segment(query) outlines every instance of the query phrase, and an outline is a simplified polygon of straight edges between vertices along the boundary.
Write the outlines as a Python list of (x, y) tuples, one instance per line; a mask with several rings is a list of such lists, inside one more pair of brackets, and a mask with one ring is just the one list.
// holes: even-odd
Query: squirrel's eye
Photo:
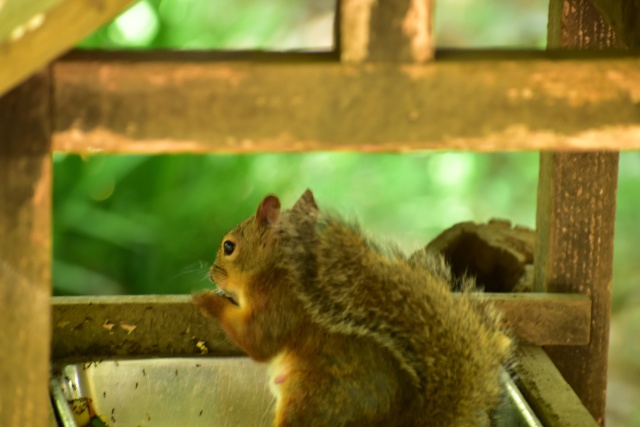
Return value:
[(232, 254), (234, 252), (236, 244), (228, 240), (227, 240), (223, 242), (224, 254), (228, 256)]

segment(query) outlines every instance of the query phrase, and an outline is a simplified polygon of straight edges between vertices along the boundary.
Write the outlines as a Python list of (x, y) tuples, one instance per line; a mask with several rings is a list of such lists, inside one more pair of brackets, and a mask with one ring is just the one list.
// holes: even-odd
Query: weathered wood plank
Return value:
[[(539, 291), (586, 294), (592, 298), (591, 339), (587, 346), (562, 346), (546, 348), (547, 352), (567, 381), (599, 424), (604, 424), (607, 369), (615, 213), (618, 167), (618, 152), (600, 152), (573, 154), (547, 152), (541, 154), (540, 177), (538, 195), (535, 280), (534, 288)], [(548, 43), (549, 48), (580, 50), (609, 49), (621, 47), (615, 32), (603, 19), (590, 0), (552, 0), (550, 4)], [(568, 74), (569, 79), (576, 74)]]
[(638, 49), (640, 46), (640, 33), (637, 28), (640, 28), (640, 0), (593, 0), (594, 4), (603, 17), (606, 22), (614, 28), (619, 40), (629, 49)]
[(356, 63), (374, 61), (421, 63), (433, 58), (434, 48), (433, 38), (431, 33), (433, 4), (432, 0), (402, 0), (386, 1), (364, 0), (339, 0), (338, 5), (338, 27), (340, 32), (337, 39), (342, 61)]
[(113, 152), (118, 153), (311, 151), (315, 150), (404, 151), (419, 149), (463, 149), (480, 151), (557, 149), (568, 150), (640, 148), (640, 116), (636, 108), (640, 93), (640, 58), (611, 58), (606, 60), (508, 59), (470, 59), (454, 55), (427, 65), (370, 64), (350, 66), (302, 55), (291, 61), (281, 60), (276, 63), (234, 61), (218, 62), (183, 54), (170, 55), (167, 60), (137, 52), (137, 57), (118, 55), (110, 62), (108, 54), (87, 56), (96, 60), (68, 59), (55, 64), (55, 100), (56, 122), (54, 149), (71, 152)]
[(610, 48), (620, 48), (616, 33), (612, 27), (607, 24), (593, 4), (592, 0), (550, 0), (549, 19), (547, 38), (547, 45), (549, 49), (558, 49), (567, 48), (585, 50), (598, 50)]
[(69, 359), (98, 358), (122, 356), (178, 356), (203, 354), (206, 350), (208, 355), (220, 356), (243, 355), (242, 351), (229, 341), (219, 324), (201, 315), (191, 302), (190, 295), (170, 296), (148, 296), (80, 297), (53, 297), (53, 333), (52, 354), (53, 359)]
[(512, 367), (516, 372), (514, 378), (520, 390), (542, 423), (547, 427), (597, 427), (596, 422), (567, 383), (544, 351), (540, 347), (529, 345), (520, 345), (516, 352), (517, 363)]
[(50, 108), (51, 80), (48, 72), (42, 72), (0, 98), (0, 353), (0, 424), (10, 426), (46, 426), (50, 406), (48, 392), (50, 333), (50, 285), (51, 193), (50, 137), (51, 127)]
[(591, 302), (589, 298), (583, 295), (532, 293), (488, 293), (479, 294), (479, 298), (489, 300), (503, 313), (504, 322), (511, 334), (518, 338), (519, 342), (541, 345), (557, 345), (561, 344), (574, 346), (587, 344), (590, 338), (589, 333), (589, 328), (591, 316)]
[(570, 346), (546, 347), (547, 351), (569, 383), (599, 423), (603, 423), (604, 417), (607, 371), (607, 364), (612, 272), (613, 244), (618, 163), (618, 153), (549, 153), (541, 153), (541, 161), (537, 216), (537, 241), (534, 290), (539, 291), (570, 293), (582, 293), (592, 298), (591, 323), (591, 339), (587, 346)]
[(8, 0), (0, 2), (0, 64), (4, 64), (0, 69), (0, 96), (39, 68), (40, 68), (123, 10), (133, 0), (102, 0), (98, 1), (80, 0)]
[[(201, 354), (204, 345), (209, 355), (225, 356), (243, 354), (240, 350), (228, 340), (218, 323), (203, 317), (191, 303), (189, 295), (169, 296), (62, 297), (53, 297), (53, 340), (52, 351), (54, 359), (70, 359), (102, 358), (120, 356), (179, 356)], [(504, 312), (506, 326), (519, 340), (538, 344), (559, 343), (582, 344), (588, 341), (590, 300), (583, 295), (484, 294), (479, 298), (488, 299)]]

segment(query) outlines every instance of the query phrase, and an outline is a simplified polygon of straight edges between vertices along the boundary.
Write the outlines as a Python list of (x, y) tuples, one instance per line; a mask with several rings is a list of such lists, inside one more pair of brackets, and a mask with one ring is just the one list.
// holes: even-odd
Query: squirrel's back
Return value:
[(316, 323), (335, 333), (369, 338), (390, 352), (410, 379), (417, 392), (422, 395), (422, 412), (428, 425), (449, 426), (475, 426), (498, 403), (500, 394), (499, 371), (510, 352), (510, 340), (499, 328), (499, 315), (491, 306), (472, 300), (473, 281), (469, 278), (461, 287), (467, 290), (453, 295), (451, 273), (442, 256), (421, 251), (409, 258), (393, 245), (381, 245), (367, 238), (357, 224), (348, 222), (338, 216), (316, 212), (315, 203), (308, 203), (303, 209), (290, 213), (281, 227), (282, 265), (294, 277), (292, 290)]

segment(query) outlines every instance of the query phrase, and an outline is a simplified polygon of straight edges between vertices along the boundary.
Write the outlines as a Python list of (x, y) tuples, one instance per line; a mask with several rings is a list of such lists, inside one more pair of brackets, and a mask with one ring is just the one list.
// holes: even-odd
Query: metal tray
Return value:
[[(255, 363), (246, 358), (165, 358), (161, 359), (115, 360), (64, 365), (54, 368), (51, 384), (51, 392), (60, 425), (66, 427), (77, 427), (68, 400), (90, 398), (93, 409), (111, 427), (124, 427), (225, 426), (236, 427), (240, 426), (261, 427), (272, 426), (274, 398), (268, 388), (266, 365)], [(541, 425), (509, 376), (504, 371), (502, 378), (505, 385), (505, 398), (503, 403), (496, 411), (493, 427), (541, 427)]]

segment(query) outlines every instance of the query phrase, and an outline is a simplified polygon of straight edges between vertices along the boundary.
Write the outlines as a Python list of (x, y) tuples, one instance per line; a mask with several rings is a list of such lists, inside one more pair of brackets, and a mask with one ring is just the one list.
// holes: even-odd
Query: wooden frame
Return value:
[[(547, 425), (586, 425), (591, 422), (569, 388), (562, 386), (578, 415), (556, 402), (554, 393), (541, 387), (540, 375), (562, 385), (551, 359), (596, 421), (603, 425), (610, 301), (613, 229), (618, 149), (640, 149), (640, 119), (637, 114), (640, 85), (638, 58), (590, 52), (581, 57), (573, 53), (439, 53), (434, 63), (424, 63), (434, 56), (430, 34), (431, 1), (423, 0), (396, 0), (382, 8), (367, 0), (341, 0), (338, 16), (337, 52), (318, 55), (132, 54), (72, 54), (11, 91), (7, 90), (127, 4), (126, 0), (107, 0), (89, 15), (75, 0), (44, 0), (28, 15), (10, 14), (11, 32), (0, 33), (0, 59), (15, 66), (0, 68), (0, 189), (0, 344), (7, 355), (0, 368), (0, 418), (13, 424), (44, 425), (47, 415), (48, 344), (53, 330), (53, 358), (66, 358), (161, 354), (237, 354), (218, 330), (205, 328), (185, 297), (54, 299), (52, 326), (50, 322), (50, 165), (47, 159), (52, 149), (75, 152), (231, 152), (332, 150), (399, 151), (418, 149), (522, 150), (571, 150), (585, 153), (545, 152), (541, 155), (536, 258), (536, 290), (571, 295), (486, 296), (504, 309), (507, 321), (521, 338), (545, 347), (550, 359), (537, 348), (524, 347), (520, 362), (521, 386), (536, 400), (535, 409)], [(553, 48), (597, 49), (636, 45), (638, 39), (637, 16), (624, 15), (635, 0), (628, 0), (619, 8), (595, 1), (607, 19), (602, 18), (590, 0), (550, 0), (549, 46)], [(82, 18), (52, 44), (38, 42), (75, 17), (82, 11)], [(180, 312), (186, 321), (176, 324), (167, 321), (167, 316)], [(394, 105), (386, 105), (390, 93), (395, 97)], [(607, 22), (612, 23), (622, 35), (621, 40)], [(526, 306), (534, 316), (521, 316)], [(38, 55), (22, 55), (32, 47)]]

